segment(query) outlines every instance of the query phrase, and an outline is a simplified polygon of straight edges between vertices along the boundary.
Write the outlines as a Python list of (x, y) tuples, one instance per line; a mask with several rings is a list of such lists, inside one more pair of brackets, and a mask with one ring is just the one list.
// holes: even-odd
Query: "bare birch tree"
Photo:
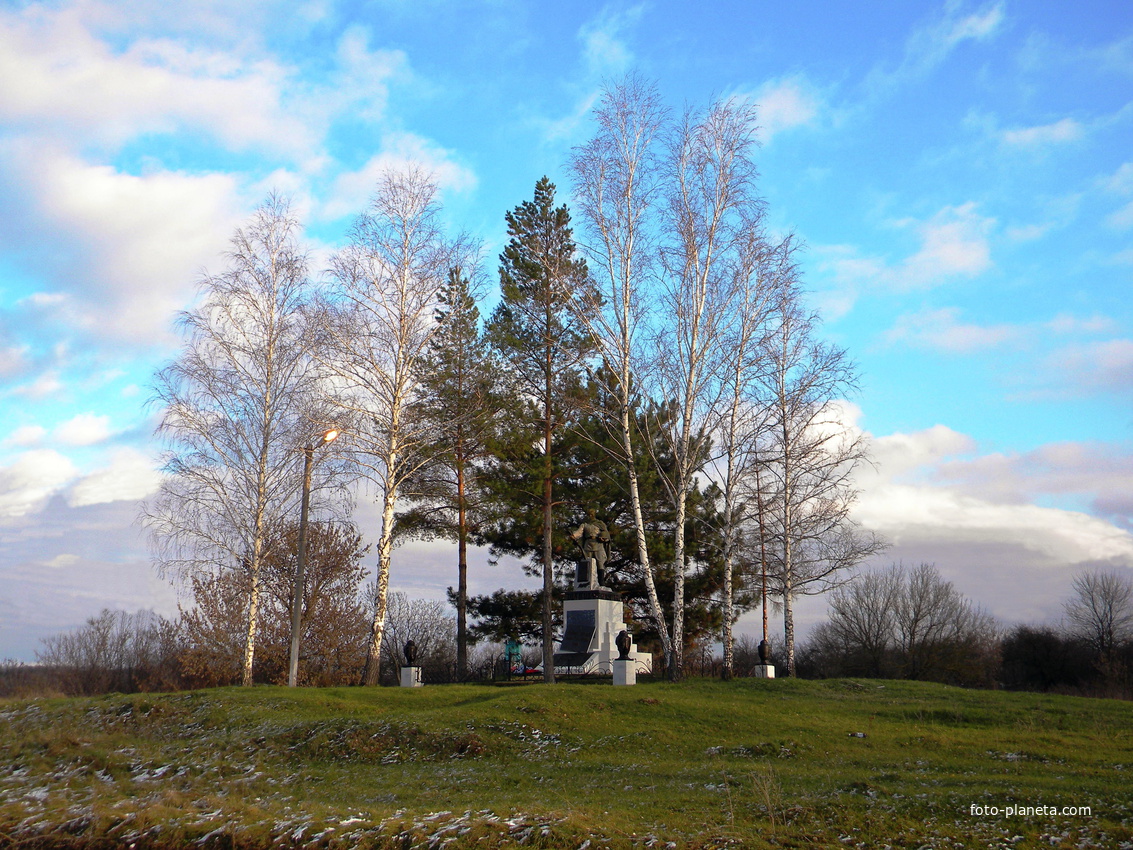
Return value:
[(772, 309), (781, 291), (795, 276), (794, 241), (790, 235), (776, 244), (758, 232), (754, 233), (739, 255), (737, 294), (726, 337), (727, 370), (725, 374), (721, 416), (718, 424), (716, 470), (723, 499), (720, 535), (724, 575), (723, 599), (722, 674), (725, 679), (732, 677), (734, 660), (732, 627), (736, 616), (734, 603), (740, 538), (753, 500), (749, 479), (757, 472), (758, 442), (765, 419), (762, 406), (766, 400), (759, 381), (766, 369), (766, 342)]
[(703, 113), (688, 111), (671, 136), (664, 165), (665, 205), (661, 222), (664, 231), (661, 308), (667, 316), (657, 338), (658, 367), (655, 382), (657, 395), (673, 406), (664, 430), (672, 456), (672, 468), (663, 476), (675, 509), (674, 590), (671, 633), (672, 653), (669, 674), (674, 681), (682, 677), (686, 560), (685, 529), (687, 502), (694, 478), (709, 453), (710, 435), (719, 417), (727, 371), (726, 343), (729, 319), (750, 253), (762, 232), (763, 202), (756, 192), (757, 170), (752, 156), (757, 143), (755, 108), (734, 99), (713, 104)]
[(618, 85), (607, 87), (594, 114), (599, 129), (591, 140), (574, 151), (571, 160), (577, 206), (588, 237), (584, 247), (596, 285), (592, 298), (579, 301), (576, 306), (608, 368), (597, 374), (611, 379), (606, 390), (618, 419), (614, 425), (630, 495), (638, 563), (642, 569), (650, 611), (661, 639), (667, 665), (672, 665), (672, 644), (657, 590), (649, 554), (637, 472), (634, 462), (634, 394), (640, 390), (641, 374), (650, 359), (641, 352), (653, 297), (649, 284), (657, 245), (655, 216), (659, 199), (659, 149), (667, 118), (654, 85), (632, 75)]
[(331, 267), (332, 284), (328, 299), (319, 312), (320, 356), (324, 372), (333, 388), (332, 401), (350, 443), (360, 473), (375, 485), (381, 506), (381, 525), (378, 539), (373, 618), (363, 683), (378, 684), (399, 490), (430, 456), (433, 443), (428, 421), (414, 410), (420, 393), (423, 362), (428, 355), (430, 342), (438, 327), (432, 316), (452, 268), (471, 266), (464, 242), (446, 238), (441, 225), (436, 183), (418, 167), (382, 174), (368, 210), (357, 218), (351, 230), (348, 245), (333, 257)]
[(162, 571), (189, 576), (217, 569), (243, 570), (247, 575), (242, 682), (251, 685), (260, 606), (261, 573), (269, 527), (294, 511), (302, 474), (296, 451), (310, 437), (313, 373), (301, 316), (310, 291), (306, 257), (297, 245), (298, 223), (284, 200), (273, 196), (258, 209), (250, 224), (235, 231), (225, 273), (205, 276), (201, 283), (203, 304), (179, 317), (188, 338), (179, 357), (155, 376), (154, 401), (163, 407), (158, 433), (170, 447), (164, 457), (165, 477), (158, 493), (142, 507), (142, 518), (149, 531), (157, 565)]
[(777, 595), (781, 598), (784, 615), (784, 635), (788, 676), (795, 673), (794, 601), (797, 595), (821, 593), (837, 585), (839, 574), (884, 548), (883, 542), (860, 529), (849, 515), (857, 494), (852, 473), (867, 457), (864, 437), (846, 425), (839, 401), (856, 386), (856, 373), (844, 350), (816, 339), (817, 316), (804, 309), (796, 282), (782, 290), (776, 307), (775, 330), (768, 338), (766, 357), (769, 367), (763, 379), (768, 402), (766, 442), (760, 451), (761, 477), (764, 484), (764, 531), (774, 542), (774, 569)]

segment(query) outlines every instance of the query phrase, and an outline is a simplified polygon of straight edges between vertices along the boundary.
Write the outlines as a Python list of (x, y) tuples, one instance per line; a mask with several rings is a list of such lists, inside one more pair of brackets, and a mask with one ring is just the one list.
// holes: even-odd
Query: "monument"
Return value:
[(755, 668), (753, 672), (755, 677), (768, 678), (775, 678), (775, 667), (771, 662), (771, 648), (769, 642), (764, 638), (758, 646), (758, 651), (760, 662)]
[(423, 685), (420, 666), (416, 665), (417, 649), (415, 642), (410, 638), (403, 648), (406, 664), (400, 668), (400, 687), (419, 687)]
[[(591, 509), (586, 520), (570, 536), (581, 542), (582, 556), (576, 572), (574, 589), (564, 594), (564, 634), (554, 658), (555, 672), (576, 675), (615, 675), (615, 684), (635, 684), (637, 673), (649, 673), (652, 669), (652, 655), (637, 649), (624, 621), (622, 597), (602, 584), (610, 536), (606, 526)], [(618, 638), (626, 645), (624, 651), (619, 651)]]

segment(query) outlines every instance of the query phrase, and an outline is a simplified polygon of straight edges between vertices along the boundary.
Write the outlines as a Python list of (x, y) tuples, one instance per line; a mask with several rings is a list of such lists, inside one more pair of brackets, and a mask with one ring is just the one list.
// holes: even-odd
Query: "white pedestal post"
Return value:
[(771, 664), (762, 664), (756, 666), (754, 670), (754, 676), (760, 678), (775, 678), (775, 666)]
[(423, 684), (421, 676), (421, 666), (407, 666), (401, 668), (400, 687), (421, 687)]
[[(566, 592), (563, 604), (565, 625), (563, 638), (554, 657), (555, 669), (571, 675), (611, 675), (620, 652), (616, 646), (617, 635), (626, 628), (623, 603), (620, 595), (606, 588)], [(647, 674), (652, 671), (652, 655), (642, 651), (631, 641), (628, 654), (634, 665), (634, 676), (637, 670)]]
[(636, 685), (636, 661), (632, 659), (624, 660), (615, 659), (612, 663), (613, 665), (613, 685), (618, 686), (629, 686)]

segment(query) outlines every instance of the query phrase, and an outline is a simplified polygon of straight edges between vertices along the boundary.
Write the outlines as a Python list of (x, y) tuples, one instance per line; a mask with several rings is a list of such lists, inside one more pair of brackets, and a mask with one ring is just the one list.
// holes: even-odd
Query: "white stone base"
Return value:
[[(615, 662), (620, 653), (616, 646), (617, 635), (627, 627), (623, 617), (623, 604), (619, 595), (607, 589), (600, 589), (596, 591), (579, 591), (568, 593), (564, 601), (564, 618), (569, 631), (571, 618), (581, 616), (594, 627), (590, 639), (586, 646), (572, 647), (572, 653), (585, 659), (564, 667), (561, 657), (556, 659), (556, 670), (574, 675), (610, 675), (614, 673)], [(636, 643), (632, 643), (629, 655), (633, 662), (635, 683), (637, 674), (649, 675), (652, 671), (652, 654), (638, 649)], [(560, 644), (560, 653), (566, 651)]]
[(634, 659), (624, 660), (615, 659), (612, 663), (613, 667), (613, 685), (618, 686), (630, 686), (636, 684), (637, 668), (637, 663)]
[(754, 676), (758, 678), (775, 678), (775, 666), (771, 664), (764, 665), (757, 665), (754, 670)]
[(417, 666), (401, 667), (400, 687), (421, 687), (423, 684), (421, 674), (422, 667)]

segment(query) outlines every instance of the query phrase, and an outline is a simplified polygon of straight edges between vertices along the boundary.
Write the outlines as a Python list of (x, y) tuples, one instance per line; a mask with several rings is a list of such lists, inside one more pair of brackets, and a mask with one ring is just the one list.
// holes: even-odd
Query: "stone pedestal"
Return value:
[(596, 559), (590, 558), (583, 561), (579, 561), (576, 566), (576, 571), (574, 579), (575, 590), (590, 590), (609, 589), (601, 586), (598, 567)]
[[(623, 604), (620, 594), (606, 588), (570, 591), (564, 595), (564, 635), (554, 659), (555, 671), (572, 675), (611, 675), (615, 673), (615, 661), (620, 654), (616, 646), (617, 635), (626, 628), (623, 618)], [(635, 678), (637, 673), (650, 673), (652, 669), (652, 654), (638, 650), (635, 644), (631, 644), (629, 653)]]
[(636, 684), (637, 668), (637, 662), (632, 659), (623, 661), (616, 658), (612, 663), (613, 667), (613, 684), (616, 686), (630, 686)]
[(422, 668), (419, 666), (406, 666), (400, 668), (400, 687), (420, 687), (423, 685), (421, 673)]
[(754, 676), (760, 678), (775, 678), (775, 666), (771, 664), (759, 664), (754, 669)]

